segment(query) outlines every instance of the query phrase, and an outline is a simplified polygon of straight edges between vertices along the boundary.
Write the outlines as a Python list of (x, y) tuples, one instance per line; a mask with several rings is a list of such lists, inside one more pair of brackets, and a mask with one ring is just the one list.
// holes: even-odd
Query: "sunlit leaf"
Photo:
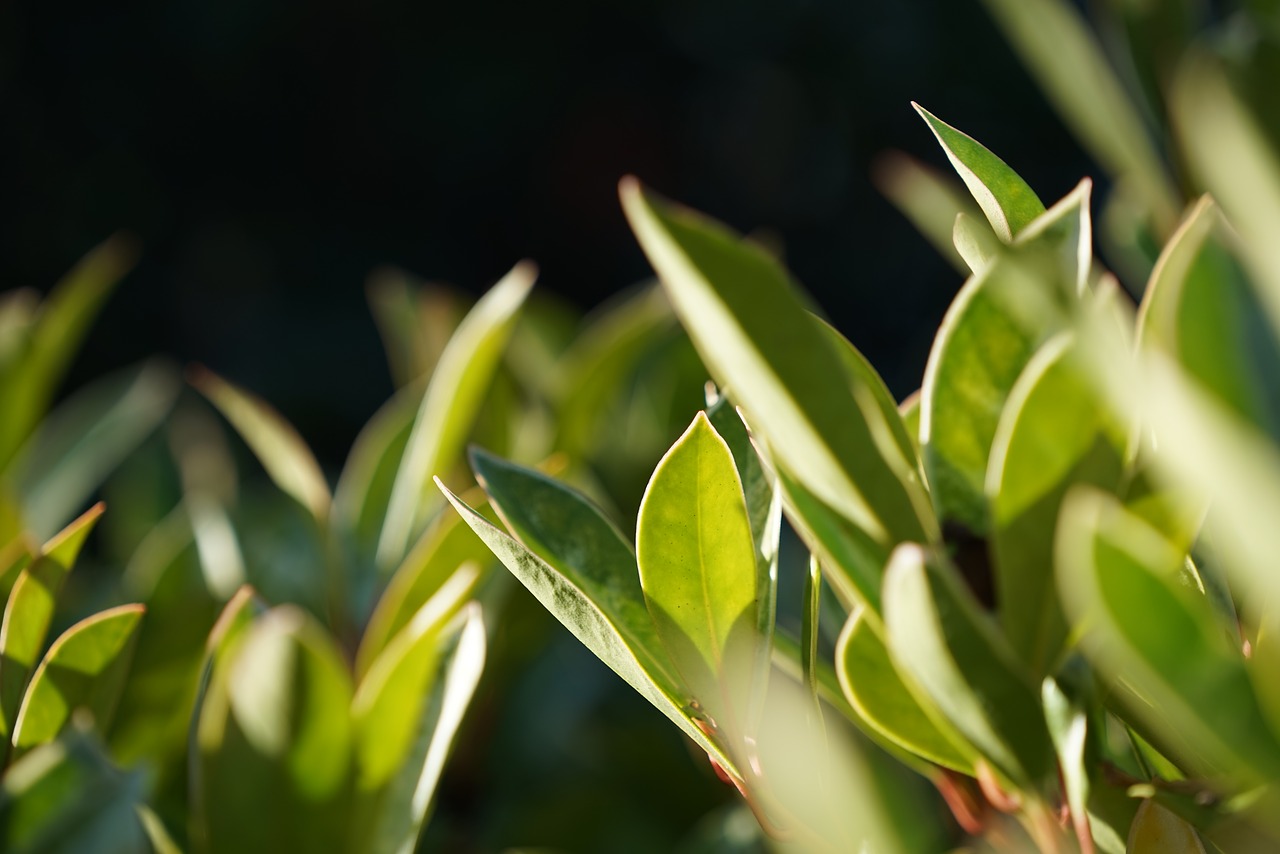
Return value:
[(334, 524), (349, 535), (362, 547), (371, 551), (376, 544), (387, 509), (394, 482), (413, 424), (416, 410), (422, 399), (422, 386), (415, 383), (401, 389), (375, 413), (357, 435), (334, 490), (332, 512)]
[(963, 259), (968, 271), (980, 275), (999, 253), (999, 243), (988, 224), (981, 222), (966, 214), (960, 213), (955, 218), (952, 235), (952, 239), (955, 250)]
[(963, 213), (969, 216), (980, 216), (981, 212), (966, 189), (952, 177), (941, 173), (899, 152), (889, 152), (880, 156), (873, 166), (872, 179), (876, 186), (911, 222), (916, 228), (958, 272), (965, 273), (968, 268), (953, 244), (953, 229), (957, 214)]

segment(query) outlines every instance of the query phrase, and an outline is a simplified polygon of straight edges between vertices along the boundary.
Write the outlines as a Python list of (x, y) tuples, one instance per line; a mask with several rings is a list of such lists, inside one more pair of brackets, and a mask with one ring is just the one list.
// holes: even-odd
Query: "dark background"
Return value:
[(879, 365), (900, 397), (917, 386), (933, 331), (960, 280), (873, 188), (868, 177), (876, 154), (897, 147), (942, 166), (945, 159), (908, 104), (912, 98), (991, 145), (1052, 202), (1091, 170), (976, 2), (966, 0), (586, 2), (334, 2), (327, 0), (145, 0), (113, 3), (8, 3), (0, 11), (0, 287), (47, 287), (97, 242), (121, 228), (140, 237), (143, 259), (114, 296), (81, 355), (68, 386), (155, 353), (206, 364), (266, 396), (297, 424), (326, 462), (339, 463), (356, 431), (392, 389), (363, 290), (370, 271), (386, 263), (478, 293), (524, 256), (541, 264), (540, 287), (588, 308), (649, 273), (617, 207), (616, 180), (626, 172), (741, 229), (766, 228), (782, 239), (788, 263), (840, 327)]

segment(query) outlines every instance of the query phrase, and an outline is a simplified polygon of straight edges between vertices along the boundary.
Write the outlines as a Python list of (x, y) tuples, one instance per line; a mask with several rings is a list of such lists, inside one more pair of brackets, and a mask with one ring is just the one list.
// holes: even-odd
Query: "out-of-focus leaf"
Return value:
[(0, 786), (0, 849), (17, 854), (130, 854), (148, 850), (147, 840), (136, 810), (141, 804), (145, 783), (143, 771), (124, 772), (112, 766), (99, 747), (83, 732), (72, 732), (56, 742), (35, 748), (9, 767)]
[(1044, 205), (1027, 183), (1001, 159), (976, 140), (942, 121), (914, 102), (913, 106), (929, 126), (955, 168), (986, 216), (997, 236), (1005, 243), (1010, 243), (1028, 225), (1045, 211)]
[(984, 489), (992, 441), (1009, 392), (1037, 348), (1066, 323), (1053, 293), (1045, 286), (1039, 265), (1025, 266), (1007, 255), (967, 282), (947, 312), (930, 354), (921, 395), (920, 436), (931, 494), (942, 518), (959, 520), (977, 534), (986, 533), (988, 521)]
[(181, 387), (177, 378), (165, 364), (147, 363), (140, 367), (103, 379), (77, 392), (49, 416), (31, 442), (24, 446), (6, 471), (22, 497), (29, 530), (42, 538), (59, 529), (87, 500), (107, 476), (157, 427), (170, 409)]
[(637, 527), (637, 558), (642, 589), (656, 632), (669, 658), (695, 697), (716, 720), (741, 732), (746, 709), (749, 678), (757, 647), (757, 575), (754, 544), (743, 491), (731, 451), (701, 412), (658, 465), (642, 500)]
[(352, 850), (401, 853), (413, 850), (429, 813), (445, 762), (454, 744), (466, 710), (479, 683), (486, 655), (486, 631), (479, 603), (471, 603), (451, 621), (437, 640), (441, 665), (430, 681), (432, 686), (416, 724), (412, 749), (397, 773), (386, 785), (380, 798), (377, 816), (367, 835), (354, 838)]
[(103, 512), (103, 505), (98, 504), (78, 518), (45, 545), (40, 556), (20, 574), (7, 601), (0, 633), (0, 719), (4, 735), (12, 734), (30, 676), (44, 648), (58, 593), (67, 575), (73, 567), (83, 544)]
[(7, 465), (44, 415), (62, 378), (91, 323), (118, 280), (133, 266), (136, 250), (131, 240), (116, 235), (101, 244), (86, 256), (58, 283), (39, 309), (27, 331), (26, 347), (23, 356), (0, 373), (0, 407), (7, 414), (0, 422), (0, 469)]
[(982, 222), (964, 213), (959, 213), (955, 218), (952, 235), (955, 251), (961, 256), (967, 268), (966, 272), (980, 275), (999, 253), (999, 242), (988, 224)]
[[(1063, 684), (1051, 677), (1043, 681), (1041, 687), (1041, 699), (1048, 728), (1057, 756), (1067, 802), (1078, 840), (1092, 839), (1088, 818), (1088, 805), (1090, 793), (1090, 758), (1087, 754), (1088, 742), (1088, 712), (1077, 685)], [(1077, 657), (1074, 662), (1083, 664)]]
[[(334, 852), (345, 850), (351, 763), (350, 681), (338, 650), (315, 620), (293, 606), (279, 606), (257, 619), (226, 657), (218, 661), (200, 716), (197, 737), (200, 807), (207, 825), (209, 850), (256, 852), (291, 850)], [(269, 814), (269, 822), (248, 819)]]
[(623, 207), (640, 242), (663, 281), (672, 303), (712, 374), (740, 402), (753, 429), (764, 438), (775, 458), (808, 490), (866, 532), (885, 549), (898, 541), (937, 538), (922, 512), (928, 509), (920, 484), (904, 483), (897, 473), (907, 466), (894, 466), (884, 456), (893, 453), (892, 442), (878, 442), (876, 436), (890, 433), (871, 395), (831, 394), (833, 377), (856, 389), (862, 385), (861, 378), (849, 375), (829, 337), (818, 335), (807, 305), (784, 272), (766, 252), (735, 237), (727, 228), (647, 194), (633, 178), (620, 185)]
[(1231, 789), (1272, 779), (1280, 772), (1280, 745), (1269, 729), (1252, 688), (1240, 651), (1231, 645), (1211, 605), (1202, 594), (1184, 588), (1177, 579), (1183, 558), (1160, 535), (1128, 512), (1114, 498), (1082, 486), (1064, 502), (1057, 539), (1058, 583), (1068, 614), (1088, 627), (1081, 642), (1094, 667), (1105, 676), (1136, 724), (1140, 722), (1158, 748), (1188, 772), (1203, 774)]
[(1170, 354), (1190, 376), (1202, 384), (1228, 407), (1272, 437), (1280, 438), (1280, 389), (1273, 380), (1280, 370), (1280, 350), (1275, 335), (1266, 325), (1258, 297), (1227, 249), (1227, 227), (1213, 201), (1206, 195), (1194, 206), (1163, 252), (1148, 285), (1139, 314), (1139, 343), (1143, 346), (1155, 346)]
[(986, 483), (991, 523), (990, 534), (1000, 617), (1007, 640), (1036, 679), (1052, 670), (1068, 634), (1053, 578), (1053, 541), (1062, 499), (1074, 483), (1090, 483), (1109, 490), (1119, 486), (1126, 438), (1124, 429), (1108, 423), (1107, 409), (1074, 358), (1075, 338), (1064, 332), (1045, 344), (1033, 357), (1011, 390), (993, 441)]
[(882, 639), (864, 612), (859, 611), (846, 623), (836, 646), (836, 672), (845, 695), (860, 717), (879, 734), (902, 749), (936, 764), (970, 775), (974, 774), (973, 763), (957, 745), (958, 734), (944, 735), (939, 723), (923, 711), (920, 702), (903, 681), (892, 661)]
[(908, 543), (896, 549), (885, 574), (884, 610), (888, 651), (897, 669), (932, 703), (926, 706), (950, 724), (998, 771), (1021, 788), (1034, 792), (1055, 770), (1052, 747), (1036, 695), (1007, 644), (950, 572), (927, 563), (924, 550)]
[(218, 408), (248, 445), (273, 481), (280, 489), (309, 510), (322, 525), (327, 519), (331, 502), (329, 488), (322, 471), (312, 452), (300, 435), (279, 413), (264, 401), (204, 368), (196, 368), (191, 373), (191, 382)]
[(957, 214), (980, 216), (981, 212), (964, 188), (950, 178), (899, 152), (890, 152), (880, 157), (873, 167), (872, 178), (876, 186), (912, 223), (943, 257), (947, 259), (958, 272), (966, 273), (968, 269), (953, 243), (953, 230)]
[[(692, 699), (676, 677), (644, 605), (634, 558), (626, 542), (582, 497), (540, 475), (491, 459), (484, 480), (492, 485), (500, 463), (512, 478), (510, 489), (539, 500), (511, 505), (523, 511), (547, 515), (529, 521), (540, 521), (537, 540), (524, 528), (511, 522), (504, 501), (491, 492), (491, 498), (526, 543), (537, 543), (538, 553), (495, 527), (441, 484), (441, 489), (463, 518), (502, 562), (575, 637), (673, 722), (730, 773), (739, 775), (734, 764), (695, 722), (689, 705)], [(558, 561), (554, 568), (538, 555), (544, 550)], [(570, 551), (557, 554), (549, 545), (570, 544)], [(473, 453), (473, 466), (481, 467)]]
[(819, 701), (819, 679), (817, 663), (819, 656), (819, 640), (822, 580), (820, 563), (816, 557), (811, 555), (804, 585), (801, 632), (801, 662), (805, 686), (809, 692), (816, 721), (821, 721), (821, 705)]
[(58, 736), (76, 709), (85, 708), (92, 714), (95, 727), (99, 733), (106, 731), (121, 693), (136, 643), (139, 625), (145, 606), (135, 604), (115, 607), (86, 618), (65, 631), (51, 646), (32, 678), (14, 726), (13, 745), (21, 750), (52, 740)]
[[(448, 581), (459, 568), (469, 564), (475, 567), (491, 565), (493, 555), (456, 514), (446, 513), (437, 517), (419, 539), (394, 574), (376, 605), (362, 636), (355, 663), (355, 673), (362, 679), (377, 656), (391, 639), (410, 623), (414, 616)], [(488, 503), (478, 491), (471, 503), (482, 512), (489, 512)]]
[(1063, 0), (985, 0), (985, 5), (1072, 130), (1097, 159), (1119, 182), (1130, 183), (1140, 193), (1159, 229), (1166, 231), (1173, 226), (1180, 205), (1158, 151), (1153, 143), (1142, 118), (1076, 8)]
[(429, 284), (415, 284), (407, 273), (396, 269), (384, 268), (371, 273), (366, 290), (367, 298), (382, 339), (392, 377), (397, 388), (405, 387), (430, 374), (466, 309), (462, 299), (445, 287)]
[(137, 815), (145, 833), (147, 841), (153, 854), (183, 854), (182, 850), (177, 844), (159, 816), (147, 804), (138, 804), (136, 808)]
[(357, 436), (334, 490), (332, 512), (335, 526), (352, 536), (358, 545), (371, 550), (376, 544), (385, 515), (395, 479), (414, 421), (415, 414), (423, 395), (423, 388), (415, 383), (402, 388), (374, 414)]
[(373, 661), (367, 673), (361, 680), (351, 704), (358, 788), (367, 791), (377, 790), (397, 771), (414, 739), (423, 701), (430, 689), (439, 650), (439, 636), (445, 625), (463, 606), (474, 591), (480, 573), (474, 565), (467, 564), (459, 568), (430, 600), (423, 605), (405, 627), (397, 633)]
[(917, 454), (919, 454), (919, 443), (921, 408), (921, 393), (919, 389), (906, 397), (899, 405), (899, 410), (905, 427), (913, 443), (917, 448)]
[(521, 262), (481, 298), (463, 320), (442, 354), (425, 392), (395, 478), (376, 552), (379, 564), (385, 567), (400, 561), (427, 510), (438, 505), (431, 487), (431, 476), (444, 473), (461, 451), (491, 381), (518, 313), (533, 284), (536, 272), (531, 262)]
[(1205, 849), (1195, 830), (1191, 825), (1151, 799), (1146, 799), (1139, 807), (1128, 836), (1127, 849), (1130, 854), (1205, 854)]

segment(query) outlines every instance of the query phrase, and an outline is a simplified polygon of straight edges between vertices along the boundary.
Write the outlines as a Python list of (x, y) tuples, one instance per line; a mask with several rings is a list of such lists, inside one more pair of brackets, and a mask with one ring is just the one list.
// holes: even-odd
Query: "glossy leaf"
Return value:
[(1001, 624), (1009, 643), (1037, 679), (1052, 670), (1066, 640), (1067, 628), (1058, 599), (1053, 574), (1053, 541), (1062, 499), (1074, 483), (1090, 483), (1109, 490), (1119, 486), (1126, 438), (1125, 430), (1109, 423), (1106, 408), (1075, 359), (1075, 339), (1067, 332), (1049, 341), (1037, 352), (1012, 388), (994, 437), (986, 484), (991, 522), (990, 535)]
[(718, 721), (735, 720), (740, 727), (747, 700), (743, 693), (757, 645), (757, 579), (755, 549), (742, 486), (730, 449), (701, 412), (658, 464), (642, 500), (637, 527), (637, 554), (641, 586), (654, 626), (670, 659), (694, 695)]
[(274, 483), (284, 492), (310, 511), (313, 517), (322, 522), (327, 519), (331, 502), (329, 488), (322, 471), (311, 450), (293, 426), (266, 402), (206, 369), (198, 368), (191, 372), (191, 381), (217, 408), (232, 425), (253, 452)]
[(1160, 154), (1153, 143), (1142, 118), (1077, 9), (1065, 0), (984, 0), (987, 7), (1023, 61), (1067, 123), (1092, 154), (1117, 180), (1130, 183), (1140, 192), (1159, 229), (1170, 229), (1179, 206)]
[(884, 605), (887, 646), (896, 668), (932, 703), (928, 705), (961, 734), (993, 767), (1019, 787), (1035, 791), (1055, 769), (1050, 740), (1042, 717), (1037, 696), (1008, 646), (949, 570), (930, 565), (922, 548), (907, 544), (896, 549), (885, 574)]
[(741, 404), (750, 423), (776, 458), (804, 487), (882, 544), (931, 536), (919, 514), (919, 486), (903, 483), (874, 437), (888, 431), (872, 400), (860, 400), (858, 395), (830, 394), (832, 377), (843, 377), (851, 388), (863, 385), (858, 377), (849, 376), (829, 338), (814, 334), (814, 322), (786, 274), (764, 250), (741, 241), (724, 227), (650, 196), (631, 178), (620, 186), (624, 209), (639, 240), (659, 274), (677, 312), (714, 377)]
[(1229, 781), (1274, 779), (1280, 768), (1280, 745), (1268, 728), (1238, 650), (1231, 645), (1213, 608), (1201, 593), (1187, 589), (1177, 580), (1183, 557), (1158, 534), (1126, 511), (1116, 499), (1083, 487), (1070, 495), (1063, 507), (1057, 541), (1058, 583), (1069, 615), (1089, 626), (1081, 642), (1095, 669), (1107, 679), (1135, 722), (1151, 733), (1153, 743), (1181, 767), (1225, 784)]
[(43, 652), (57, 597), (63, 582), (74, 565), (83, 544), (103, 512), (103, 505), (98, 504), (77, 519), (44, 546), (42, 555), (21, 572), (7, 601), (0, 633), (0, 721), (5, 735), (12, 733), (31, 673)]
[(523, 261), (482, 297), (464, 319), (442, 353), (424, 395), (395, 478), (376, 552), (379, 564), (385, 567), (400, 561), (428, 507), (436, 504), (430, 478), (446, 471), (460, 453), (496, 369), (519, 310), (532, 287), (536, 272), (532, 264)]
[[(530, 548), (497, 528), (441, 485), (441, 489), (466, 522), (493, 551), (502, 563), (575, 637), (679, 727), (724, 768), (737, 775), (736, 767), (694, 721), (688, 702), (693, 699), (676, 677), (643, 603), (633, 557), (629, 569), (620, 559), (631, 551), (616, 533), (598, 529), (604, 519), (592, 523), (591, 509), (584, 499), (532, 472), (513, 469), (515, 487), (527, 487), (531, 495), (542, 495), (542, 500), (523, 507), (551, 513), (550, 519), (574, 520), (580, 527), (561, 530), (554, 526), (544, 535), (554, 543), (561, 537), (573, 545), (570, 552), (559, 555), (559, 565), (553, 568)], [(491, 499), (505, 511), (505, 503), (491, 492)], [(521, 527), (514, 525), (524, 542), (531, 542)], [(485, 482), (492, 483), (492, 471)], [(565, 494), (552, 498), (561, 489)]]
[(93, 615), (68, 628), (51, 646), (33, 675), (14, 726), (13, 745), (23, 749), (50, 741), (59, 735), (75, 710), (83, 708), (89, 711), (99, 732), (105, 732), (120, 696), (132, 657), (145, 607), (141, 605), (123, 605)]
[(929, 716), (899, 674), (880, 635), (864, 611), (849, 618), (835, 647), (836, 672), (845, 695), (862, 720), (891, 743), (908, 752), (936, 764), (970, 775), (974, 773), (972, 760), (958, 744), (959, 734), (944, 735), (939, 723)]
[(997, 236), (1005, 243), (1009, 243), (1028, 225), (1045, 210), (1044, 205), (1025, 181), (1002, 160), (976, 140), (942, 121), (914, 102), (913, 106), (929, 126), (955, 168), (986, 216)]

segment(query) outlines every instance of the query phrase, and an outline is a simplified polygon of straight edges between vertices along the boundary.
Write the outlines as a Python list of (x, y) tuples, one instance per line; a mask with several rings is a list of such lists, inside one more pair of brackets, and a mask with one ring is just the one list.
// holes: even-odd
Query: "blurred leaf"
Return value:
[[(734, 765), (695, 722), (688, 702), (692, 699), (676, 677), (644, 605), (633, 552), (620, 535), (583, 497), (540, 475), (491, 458), (473, 454), (473, 463), (496, 505), (521, 538), (519, 542), (498, 529), (441, 485), (447, 498), (497, 557), (575, 637), (688, 735), (722, 767), (737, 775)], [(554, 568), (523, 543), (529, 543), (557, 561)], [(512, 522), (509, 512), (518, 512), (523, 523), (537, 523), (535, 528)]]
[(136, 811), (141, 823), (151, 850), (155, 854), (182, 854), (182, 850), (177, 844), (157, 814), (147, 804), (137, 804)]
[(952, 236), (955, 251), (961, 256), (968, 270), (975, 274), (981, 274), (999, 253), (999, 242), (988, 224), (979, 221), (963, 212), (955, 217)]
[(1130, 854), (1205, 854), (1205, 849), (1193, 827), (1188, 823), (1162, 807), (1153, 800), (1147, 799), (1139, 807), (1129, 833), (1127, 849)]
[(1119, 487), (1126, 436), (1124, 429), (1110, 422), (1104, 403), (1082, 375), (1075, 359), (1075, 338), (1064, 332), (1045, 344), (1032, 358), (1010, 392), (993, 441), (986, 483), (991, 522), (990, 538), (1000, 616), (1005, 635), (1034, 678), (1041, 678), (1053, 669), (1066, 640), (1067, 626), (1058, 600), (1053, 575), (1054, 534), (1063, 497), (1074, 483), (1090, 483), (1109, 490)]
[(374, 660), (357, 688), (352, 703), (352, 716), (358, 788), (367, 791), (376, 791), (391, 778), (405, 758), (415, 736), (423, 702), (429, 693), (439, 652), (440, 634), (446, 624), (464, 605), (473, 594), (480, 575), (474, 564), (463, 564), (417, 612), (409, 623), (395, 635)]
[(39, 537), (47, 536), (65, 524), (67, 519), (80, 510), (105, 478), (156, 428), (169, 411), (181, 387), (169, 367), (151, 361), (141, 366), (103, 379), (77, 392), (56, 409), (11, 463), (6, 473), (23, 499), (28, 528)]
[(425, 392), (395, 478), (376, 552), (379, 564), (385, 567), (401, 560), (428, 507), (434, 507), (437, 499), (431, 489), (431, 476), (445, 473), (461, 451), (497, 366), (519, 310), (532, 287), (536, 272), (532, 264), (523, 261), (482, 297), (464, 319), (446, 347)]
[(249, 627), (229, 656), (218, 661), (202, 708), (197, 733), (200, 806), (207, 822), (208, 850), (265, 851), (298, 850), (330, 852), (345, 851), (351, 763), (350, 681), (337, 648), (313, 618), (294, 606), (280, 606), (266, 613)]
[(849, 375), (828, 337), (814, 334), (814, 321), (786, 273), (760, 248), (741, 241), (722, 226), (646, 194), (632, 178), (620, 185), (624, 209), (640, 242), (664, 282), (668, 294), (712, 374), (741, 403), (754, 430), (765, 439), (773, 456), (809, 491), (869, 534), (884, 549), (901, 540), (936, 538), (937, 532), (928, 530), (927, 503), (918, 484), (904, 483), (886, 456), (893, 453), (892, 443), (876, 441), (889, 432), (872, 398), (831, 393), (832, 378), (842, 377), (855, 390), (864, 385), (860, 377)]
[(757, 562), (743, 490), (730, 449), (702, 412), (660, 461), (644, 495), (637, 525), (637, 556), (644, 599), (660, 642), (696, 700), (736, 737), (742, 734), (752, 667), (761, 638), (757, 634)]
[(334, 491), (332, 510), (335, 525), (352, 537), (360, 547), (371, 549), (375, 545), (386, 513), (396, 475), (413, 426), (416, 411), (422, 399), (424, 389), (415, 383), (401, 389), (375, 413), (356, 437)]
[(893, 663), (883, 641), (863, 610), (850, 617), (841, 633), (835, 652), (836, 670), (844, 694), (862, 719), (879, 734), (897, 746), (930, 762), (970, 775), (974, 774), (973, 763), (957, 745), (958, 734), (944, 735), (938, 722), (924, 712), (919, 701), (904, 682)]
[(908, 544), (897, 548), (885, 573), (885, 621), (888, 650), (895, 665), (932, 703), (925, 710), (943, 717), (999, 771), (1021, 789), (1035, 792), (1057, 768), (1052, 761), (1052, 748), (1036, 695), (1010, 649), (951, 572), (930, 565), (922, 548)]
[(1129, 183), (1141, 194), (1159, 230), (1166, 233), (1173, 226), (1180, 204), (1163, 164), (1163, 159), (1153, 143), (1142, 118), (1075, 6), (1063, 0), (985, 0), (985, 6), (1074, 133), (1118, 182)]
[(818, 670), (822, 580), (820, 563), (816, 557), (811, 555), (809, 561), (803, 592), (801, 622), (801, 663), (803, 674), (803, 682), (810, 695), (815, 721), (821, 723), (821, 705), (819, 701), (819, 675)]
[(954, 167), (983, 211), (996, 234), (1003, 242), (1010, 243), (1028, 225), (1045, 211), (1044, 205), (1026, 182), (1003, 161), (978, 141), (940, 120), (914, 101), (913, 106), (930, 127)]
[(149, 849), (137, 812), (145, 783), (142, 771), (122, 772), (111, 765), (98, 746), (84, 734), (74, 730), (56, 742), (35, 748), (8, 769), (0, 786), (0, 849), (17, 854), (131, 854)]
[(330, 492), (322, 471), (312, 452), (300, 435), (281, 415), (264, 401), (204, 368), (193, 368), (190, 374), (191, 383), (207, 397), (228, 420), (253, 452), (272, 480), (281, 490), (307, 508), (320, 524), (326, 523), (331, 502)]
[(921, 408), (921, 393), (919, 389), (906, 397), (899, 405), (899, 411), (903, 421), (904, 427), (911, 438), (912, 443), (916, 446), (917, 456), (919, 456), (919, 443)]
[(1186, 589), (1176, 580), (1183, 559), (1160, 535), (1128, 512), (1113, 497), (1081, 487), (1064, 502), (1057, 541), (1058, 584), (1069, 616), (1088, 623), (1081, 643), (1093, 666), (1108, 680), (1134, 721), (1151, 730), (1153, 743), (1180, 766), (1233, 789), (1275, 778), (1280, 769), (1280, 746), (1268, 727), (1253, 691), (1239, 650), (1232, 647), (1209, 602), (1199, 593)]
[[(1078, 839), (1083, 841), (1093, 839), (1089, 824), (1090, 770), (1094, 767), (1088, 752), (1088, 711), (1080, 695), (1080, 685), (1061, 684), (1053, 678), (1046, 678), (1041, 684), (1041, 698), (1048, 730), (1056, 752), (1067, 803)], [(1077, 664), (1084, 663), (1075, 658)]]
[(24, 749), (50, 741), (58, 736), (76, 709), (85, 708), (92, 714), (95, 728), (100, 734), (107, 729), (121, 693), (137, 640), (139, 623), (146, 609), (137, 604), (118, 606), (90, 616), (69, 628), (53, 643), (33, 675), (14, 726), (13, 743), (16, 748)]
[(82, 515), (46, 544), (31, 565), (22, 570), (7, 601), (0, 633), (0, 721), (5, 736), (12, 734), (32, 670), (42, 653), (62, 583), (72, 568), (87, 537), (104, 511), (103, 505), (98, 504)]
[(934, 247), (960, 273), (968, 272), (964, 261), (953, 244), (953, 229), (957, 214), (980, 215), (980, 210), (965, 189), (953, 179), (900, 152), (891, 151), (884, 154), (873, 164), (872, 179), (878, 190), (887, 197)]
[(393, 380), (397, 389), (410, 385), (430, 374), (466, 309), (464, 301), (446, 287), (430, 284), (416, 285), (403, 270), (384, 268), (371, 273), (367, 287), (367, 297), (380, 333)]
[(120, 235), (103, 242), (82, 259), (54, 288), (40, 306), (29, 327), (23, 358), (7, 365), (0, 375), (0, 406), (6, 417), (0, 421), (0, 469), (10, 464), (14, 455), (44, 416), (61, 380), (90, 325), (113, 288), (134, 264), (136, 250), (131, 241)]

